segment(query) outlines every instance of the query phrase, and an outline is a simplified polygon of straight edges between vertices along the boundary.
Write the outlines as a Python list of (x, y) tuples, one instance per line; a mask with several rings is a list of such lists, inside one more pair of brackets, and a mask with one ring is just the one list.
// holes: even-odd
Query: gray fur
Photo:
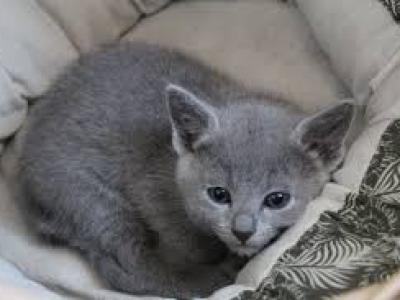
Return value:
[[(344, 139), (352, 117), (352, 104), (342, 104), (311, 118), (272, 96), (249, 91), (224, 76), (177, 52), (147, 45), (135, 44), (111, 48), (82, 58), (68, 70), (33, 108), (20, 157), (18, 190), (32, 226), (46, 239), (78, 249), (113, 288), (131, 293), (184, 297), (203, 296), (233, 281), (241, 261), (237, 255), (251, 256), (270, 243), (300, 216), (308, 202), (316, 196), (338, 162)], [(263, 207), (263, 199), (270, 191), (290, 191), (292, 197), (287, 207), (279, 210)], [(207, 193), (207, 187), (220, 186), (230, 190), (232, 205), (221, 205), (212, 201)], [(247, 243), (242, 243), (232, 230), (252, 231)], [(317, 139), (328, 134), (333, 129), (329, 139)], [(308, 144), (311, 140), (313, 145), (311, 154)], [(315, 119), (320, 126), (313, 126)], [(320, 141), (324, 146), (316, 147)]]

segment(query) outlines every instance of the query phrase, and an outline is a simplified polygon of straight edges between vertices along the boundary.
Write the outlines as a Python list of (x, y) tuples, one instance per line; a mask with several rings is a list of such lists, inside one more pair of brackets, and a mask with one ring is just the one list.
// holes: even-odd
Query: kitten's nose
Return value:
[(253, 215), (245, 214), (239, 214), (234, 218), (231, 231), (242, 244), (245, 244), (251, 236), (255, 233), (256, 229), (256, 220), (254, 216)]

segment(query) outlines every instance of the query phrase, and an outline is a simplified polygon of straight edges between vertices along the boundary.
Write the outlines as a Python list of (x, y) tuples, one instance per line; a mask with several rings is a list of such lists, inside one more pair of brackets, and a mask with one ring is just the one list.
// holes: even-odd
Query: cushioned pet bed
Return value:
[(276, 242), (251, 260), (239, 274), (234, 284), (216, 292), (208, 299), (323, 299), (359, 287), (386, 280), (400, 269), (400, 7), (400, 0), (298, 0), (294, 1), (258, 0), (229, 1), (221, 0), (188, 0), (184, 1), (150, 0), (91, 0), (79, 1), (45, 0), (0, 0), (0, 123), (0, 136), (3, 147), (0, 185), (0, 299), (133, 299), (144, 298), (110, 291), (79, 256), (67, 249), (49, 247), (36, 239), (25, 225), (8, 190), (6, 178), (12, 177), (21, 128), (30, 107), (49, 86), (63, 68), (81, 54), (111, 42), (140, 40), (179, 48), (227, 73), (246, 84), (261, 90), (273, 90), (311, 112), (345, 98), (354, 98), (360, 108), (353, 132), (348, 139), (349, 150), (342, 166), (333, 176), (333, 181), (325, 186), (320, 196), (310, 203), (303, 217)]

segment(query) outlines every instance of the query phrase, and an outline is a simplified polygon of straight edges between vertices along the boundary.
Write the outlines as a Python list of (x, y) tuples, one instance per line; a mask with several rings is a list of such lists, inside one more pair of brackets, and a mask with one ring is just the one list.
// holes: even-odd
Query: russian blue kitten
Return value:
[(295, 223), (310, 200), (316, 197), (343, 156), (343, 142), (351, 122), (354, 109), (352, 103), (344, 102), (310, 117), (272, 96), (250, 91), (208, 67), (175, 51), (142, 44), (132, 44), (107, 49), (84, 57), (68, 69), (33, 108), (23, 141), (19, 164), (19, 193), (28, 213), (32, 228), (48, 240), (78, 249), (113, 288), (132, 293), (188, 298), (208, 295), (218, 288), (233, 282), (240, 262), (239, 256), (252, 256), (277, 238), (283, 230)]

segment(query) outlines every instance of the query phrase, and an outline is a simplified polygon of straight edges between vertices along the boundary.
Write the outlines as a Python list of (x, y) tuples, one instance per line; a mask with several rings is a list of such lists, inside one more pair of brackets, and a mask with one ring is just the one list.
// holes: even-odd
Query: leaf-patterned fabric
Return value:
[(400, 0), (378, 0), (380, 1), (387, 7), (397, 22), (400, 22)]
[(314, 299), (323, 299), (359, 287), (386, 280), (400, 269), (400, 119), (390, 125), (382, 136), (378, 149), (371, 162), (358, 193), (352, 193), (347, 196), (344, 207), (339, 212), (326, 212), (322, 214), (318, 222), (303, 235), (297, 244), (283, 254), (273, 268), (270, 274), (254, 292), (244, 292), (234, 300), (253, 300), (276, 299), (285, 300)]

